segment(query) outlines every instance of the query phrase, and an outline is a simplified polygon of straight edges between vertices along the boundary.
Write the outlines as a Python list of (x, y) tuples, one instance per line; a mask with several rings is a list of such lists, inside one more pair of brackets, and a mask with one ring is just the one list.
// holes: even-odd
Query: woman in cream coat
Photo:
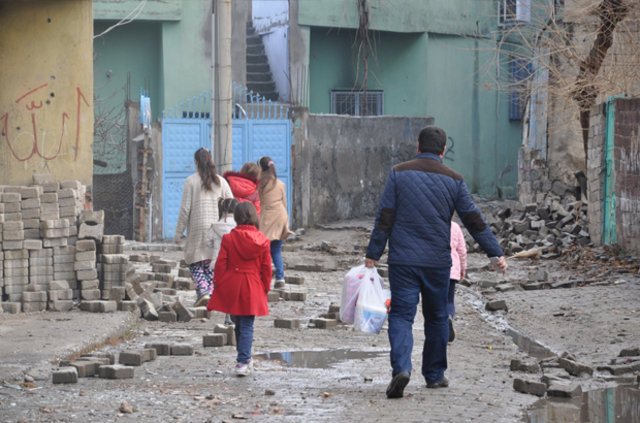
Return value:
[(283, 242), (292, 232), (289, 229), (289, 219), (287, 211), (286, 196), (286, 191), (284, 183), (277, 178), (274, 162), (270, 157), (265, 156), (257, 160), (261, 170), (258, 190), (259, 190), (261, 210), (259, 226), (260, 230), (270, 241), (271, 258), (276, 269), (276, 279), (274, 287), (275, 289), (284, 287), (285, 282), (284, 277), (284, 268), (281, 251)]
[(212, 289), (213, 271), (210, 267), (211, 261), (215, 260), (213, 248), (208, 246), (206, 240), (207, 232), (212, 223), (218, 221), (218, 198), (232, 198), (233, 194), (226, 180), (218, 175), (210, 153), (206, 148), (200, 148), (195, 153), (194, 158), (197, 171), (186, 179), (184, 184), (182, 201), (174, 238), (175, 243), (180, 244), (185, 228), (187, 232), (184, 249), (184, 259), (189, 266), (196, 289), (197, 295), (195, 306), (206, 305), (209, 300)]

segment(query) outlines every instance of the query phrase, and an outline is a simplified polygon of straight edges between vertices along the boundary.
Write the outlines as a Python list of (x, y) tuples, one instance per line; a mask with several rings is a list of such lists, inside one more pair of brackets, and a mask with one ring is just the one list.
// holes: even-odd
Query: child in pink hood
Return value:
[(464, 278), (467, 265), (467, 255), (466, 242), (462, 231), (459, 225), (454, 220), (451, 223), (450, 248), (451, 246), (452, 265), (450, 279), (447, 308), (449, 324), (449, 342), (452, 342), (455, 338), (455, 332), (453, 326), (453, 318), (455, 313), (454, 296), (456, 283), (460, 280)]

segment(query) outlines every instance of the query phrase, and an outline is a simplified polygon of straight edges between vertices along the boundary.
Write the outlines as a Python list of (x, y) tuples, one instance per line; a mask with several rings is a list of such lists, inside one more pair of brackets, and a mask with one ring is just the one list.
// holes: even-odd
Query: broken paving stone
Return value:
[(621, 350), (618, 356), (621, 357), (640, 356), (640, 347), (633, 347), (631, 348), (626, 348)]
[(540, 367), (538, 363), (532, 360), (528, 361), (524, 361), (519, 359), (512, 359), (510, 363), (510, 371), (517, 371), (527, 373), (537, 373), (540, 371)]
[(274, 321), (274, 325), (276, 328), (295, 329), (299, 328), (300, 326), (300, 319), (275, 319)]
[(267, 293), (267, 301), (270, 302), (278, 302), (280, 299), (280, 292), (278, 291), (272, 290)]
[(222, 333), (226, 334), (227, 340), (227, 345), (232, 346), (236, 346), (235, 325), (231, 325), (219, 324), (215, 326), (214, 327), (214, 333)]
[(170, 343), (148, 343), (143, 347), (148, 348), (152, 348), (156, 350), (157, 355), (161, 355), (166, 356), (170, 355), (171, 345)]
[(597, 367), (597, 370), (602, 371), (607, 371), (613, 375), (618, 375), (640, 371), (640, 362), (632, 362), (634, 363), (623, 364), (619, 364), (600, 366)]
[(98, 369), (100, 365), (104, 365), (103, 363), (96, 361), (86, 360), (88, 361), (80, 360), (70, 361), (69, 366), (76, 368), (78, 378), (93, 376), (96, 374)]
[(553, 381), (547, 389), (547, 397), (572, 398), (582, 397), (582, 390), (580, 384), (575, 383), (571, 382), (561, 382)]
[(194, 353), (194, 348), (192, 345), (188, 344), (181, 343), (171, 344), (170, 355), (181, 356), (193, 355)]
[(52, 373), (52, 384), (76, 383), (78, 382), (78, 375), (76, 367), (64, 367), (57, 370)]
[(173, 302), (171, 306), (171, 307), (177, 314), (178, 321), (183, 322), (188, 322), (193, 318), (193, 314), (188, 308), (184, 306), (180, 300)]
[(282, 293), (282, 298), (287, 301), (306, 301), (307, 292), (296, 292), (286, 291)]
[(318, 318), (316, 319), (311, 319), (310, 322), (311, 324), (315, 325), (316, 328), (321, 329), (327, 329), (331, 328), (336, 327), (338, 323), (337, 320), (333, 319)]
[(518, 392), (535, 395), (540, 397), (544, 396), (545, 392), (547, 391), (547, 387), (544, 383), (537, 381), (528, 380), (519, 378), (515, 378), (513, 382), (513, 388)]
[(203, 336), (203, 347), (221, 347), (227, 345), (227, 337), (226, 333), (216, 333), (212, 334), (208, 334)]
[(158, 320), (159, 316), (157, 311), (154, 305), (147, 299), (141, 298), (138, 302), (138, 306), (140, 310), (142, 316), (145, 320), (152, 321)]
[(570, 374), (574, 376), (579, 376), (586, 373), (586, 374), (591, 375), (593, 374), (593, 369), (590, 367), (579, 363), (575, 361), (568, 358), (564, 358), (560, 357), (558, 361), (559, 365), (564, 369)]
[(507, 307), (506, 302), (505, 300), (494, 300), (486, 303), (485, 308), (486, 310), (490, 311), (494, 311), (503, 310), (507, 311)]
[(328, 310), (328, 313), (339, 313), (340, 311), (340, 304), (338, 303), (331, 303)]
[(285, 276), (285, 282), (286, 284), (299, 285), (303, 285), (305, 280), (305, 278), (301, 276)]
[(134, 377), (134, 367), (117, 364), (113, 364), (115, 365), (101, 366), (99, 367), (98, 372), (100, 378), (111, 379), (128, 379)]
[(506, 292), (515, 290), (515, 286), (509, 283), (501, 283), (497, 285), (493, 288), (498, 292)]

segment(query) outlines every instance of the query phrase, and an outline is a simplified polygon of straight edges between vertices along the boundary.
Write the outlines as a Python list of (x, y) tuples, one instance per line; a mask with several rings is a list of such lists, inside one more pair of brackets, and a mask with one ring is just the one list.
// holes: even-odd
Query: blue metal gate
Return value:
[[(205, 92), (163, 112), (162, 131), (163, 170), (162, 177), (163, 238), (172, 238), (176, 227), (182, 196), (184, 180), (195, 171), (193, 155), (199, 147), (206, 147), (212, 150), (211, 141), (211, 121), (210, 116), (211, 94)], [(232, 168), (238, 171), (245, 162), (254, 161), (265, 155), (271, 156), (275, 163), (279, 179), (284, 182), (287, 190), (287, 205), (290, 218), (292, 198), (291, 139), (291, 123), (288, 117), (288, 107), (272, 102), (257, 94), (247, 91), (244, 87), (234, 84), (234, 108), (232, 124)]]

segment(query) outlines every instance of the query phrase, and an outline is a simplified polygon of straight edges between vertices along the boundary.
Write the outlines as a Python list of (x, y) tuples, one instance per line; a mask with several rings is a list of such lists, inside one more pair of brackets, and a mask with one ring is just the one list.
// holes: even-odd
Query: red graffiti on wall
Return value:
[[(15, 139), (11, 140), (9, 134), (9, 113), (0, 116), (0, 121), (3, 121), (2, 130), (3, 135), (11, 153), (16, 160), (23, 162), (30, 159), (36, 155), (47, 161), (52, 160), (58, 157), (61, 151), (65, 133), (65, 128), (70, 117), (68, 113), (63, 111), (61, 115), (61, 126), (60, 135), (56, 151), (52, 154), (48, 155), (40, 151), (38, 136), (38, 130), (37, 119), (35, 111), (42, 108), (47, 103), (51, 100), (47, 100), (44, 104), (42, 100), (34, 100), (31, 96), (49, 85), (47, 82), (37, 87), (26, 92), (15, 100), (16, 104), (24, 104), (25, 108), (30, 114), (30, 118), (32, 130), (32, 145), (30, 151), (21, 158), (16, 150), (19, 146)], [(77, 106), (75, 123), (76, 127), (74, 155), (74, 161), (76, 161), (78, 156), (80, 133), (81, 111), (83, 104), (89, 107), (89, 103), (78, 86), (76, 90)], [(50, 93), (52, 98), (55, 93)]]

